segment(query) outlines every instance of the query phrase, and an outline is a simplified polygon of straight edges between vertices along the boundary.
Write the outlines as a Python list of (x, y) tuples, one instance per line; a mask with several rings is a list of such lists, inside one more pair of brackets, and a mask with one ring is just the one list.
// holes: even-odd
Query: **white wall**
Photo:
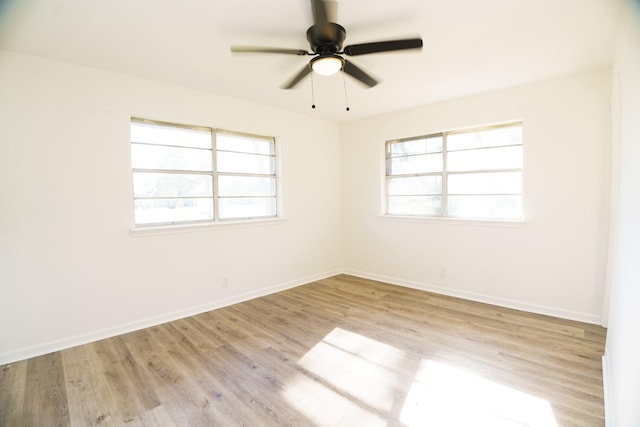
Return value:
[[(596, 323), (601, 321), (606, 261), (609, 185), (611, 69), (601, 69), (585, 73), (501, 91), (478, 95), (345, 124), (341, 127), (343, 191), (343, 235), (344, 265), (354, 274), (468, 298)], [(524, 166), (525, 224), (504, 227), (485, 223), (445, 220), (394, 220), (381, 218), (384, 168), (384, 144), (386, 140), (507, 121), (524, 120)]]
[(614, 67), (615, 91), (614, 95), (613, 116), (615, 143), (620, 156), (617, 162), (620, 166), (614, 183), (618, 183), (618, 206), (613, 211), (611, 229), (616, 231), (612, 238), (615, 256), (611, 264), (613, 271), (606, 350), (604, 360), (605, 400), (608, 427), (618, 426), (623, 427), (640, 425), (640, 319), (640, 120), (640, 11), (629, 2), (629, 7), (621, 14), (620, 31)]
[[(336, 124), (235, 100), (110, 73), (0, 51), (0, 364), (181, 316), (333, 274), (341, 267), (339, 129)], [(210, 126), (277, 137), (281, 156), (285, 220), (238, 228), (213, 227), (195, 232), (134, 237), (130, 232), (133, 223), (132, 186), (129, 145), (129, 120), (132, 115), (181, 123)], [(229, 288), (221, 289), (220, 280), (228, 277)]]

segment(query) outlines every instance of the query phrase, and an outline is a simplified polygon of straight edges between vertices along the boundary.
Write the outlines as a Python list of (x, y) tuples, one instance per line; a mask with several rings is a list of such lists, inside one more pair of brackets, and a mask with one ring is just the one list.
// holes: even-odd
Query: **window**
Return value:
[(206, 127), (188, 126), (131, 118), (131, 153), (133, 173), (134, 205), (135, 225), (160, 225), (207, 221), (217, 221), (277, 217), (277, 198), (275, 144), (274, 138), (222, 131)]
[(499, 126), (461, 131), (453, 131), (386, 142), (386, 215), (441, 217), (508, 220), (521, 219), (523, 210), (522, 181), (523, 151), (521, 122)]

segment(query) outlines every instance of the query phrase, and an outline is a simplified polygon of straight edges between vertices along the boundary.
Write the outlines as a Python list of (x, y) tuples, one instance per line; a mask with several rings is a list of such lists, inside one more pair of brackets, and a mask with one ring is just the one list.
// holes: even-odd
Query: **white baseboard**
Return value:
[(120, 325), (69, 337), (42, 344), (5, 352), (0, 354), (0, 365), (10, 363), (93, 342), (183, 318), (224, 307), (299, 286), (343, 273), (355, 276), (387, 283), (431, 292), (489, 304), (562, 318), (596, 324), (601, 324), (601, 317), (584, 313), (580, 313), (549, 307), (525, 303), (523, 302), (452, 289), (350, 269), (337, 269), (244, 293), (168, 313), (155, 316)]
[(532, 304), (520, 301), (491, 296), (462, 290), (454, 289), (423, 283), (381, 275), (369, 273), (351, 269), (345, 269), (343, 273), (359, 277), (435, 293), (464, 299), (508, 308), (540, 314), (571, 320), (600, 325), (602, 320), (601, 316), (571, 311), (547, 306)]
[(240, 294), (172, 312), (138, 320), (128, 323), (61, 339), (42, 344), (5, 352), (0, 354), (0, 365), (6, 364), (89, 343), (146, 328), (235, 304), (296, 287), (342, 273), (342, 270), (334, 270), (302, 278)]
[(614, 418), (613, 401), (613, 394), (611, 382), (611, 372), (607, 356), (606, 348), (605, 351), (605, 355), (602, 356), (602, 366), (603, 380), (604, 400), (605, 422), (605, 427), (614, 427), (615, 425)]

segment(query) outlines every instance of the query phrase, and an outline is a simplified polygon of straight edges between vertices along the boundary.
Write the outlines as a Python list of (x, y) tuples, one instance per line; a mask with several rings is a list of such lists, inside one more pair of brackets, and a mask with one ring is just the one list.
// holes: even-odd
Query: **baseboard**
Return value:
[(612, 384), (610, 383), (611, 379), (611, 373), (606, 350), (605, 348), (605, 355), (602, 356), (602, 367), (603, 381), (604, 401), (605, 423), (606, 427), (615, 427), (614, 417), (613, 402), (614, 402), (613, 397)]
[(467, 291), (454, 289), (423, 283), (381, 275), (369, 273), (351, 269), (345, 269), (343, 272), (350, 275), (416, 289), (478, 302), (524, 311), (593, 324), (601, 325), (602, 320), (601, 316), (577, 312), (540, 305), (532, 304), (520, 301), (508, 299), (476, 293)]
[(322, 273), (305, 277), (279, 284), (240, 294), (172, 312), (151, 317), (120, 325), (69, 337), (37, 345), (6, 352), (0, 354), (0, 365), (6, 364), (66, 349), (150, 327), (217, 309), (293, 288), (342, 273), (342, 270), (333, 270)]
[(257, 298), (340, 274), (346, 274), (387, 283), (494, 305), (588, 323), (601, 324), (601, 317), (517, 301), (447, 288), (386, 276), (349, 269), (338, 269), (309, 276), (222, 299), (208, 302), (200, 305), (120, 325), (20, 349), (6, 352), (0, 354), (0, 365), (14, 362), (89, 343), (146, 328)]

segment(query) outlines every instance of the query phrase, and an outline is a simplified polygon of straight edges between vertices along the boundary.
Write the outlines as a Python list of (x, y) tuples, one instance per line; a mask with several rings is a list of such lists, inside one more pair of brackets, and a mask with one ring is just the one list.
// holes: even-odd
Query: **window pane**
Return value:
[(218, 178), (218, 192), (221, 197), (228, 196), (275, 196), (276, 192), (276, 181), (274, 177), (258, 177), (230, 176), (220, 175)]
[(470, 196), (448, 196), (448, 215), (452, 217), (470, 218), (477, 219), (520, 219), (522, 216), (522, 197), (509, 195), (493, 195), (489, 196), (483, 195), (474, 195)]
[(449, 171), (485, 170), (498, 169), (517, 169), (522, 168), (522, 146), (514, 146), (510, 147), (492, 148), (467, 151), (461, 151), (448, 153), (447, 162)]
[(135, 201), (135, 223), (139, 225), (142, 224), (163, 224), (202, 220), (213, 220), (213, 204), (212, 199), (208, 198), (194, 199), (193, 198), (179, 199), (139, 199)]
[(430, 153), (435, 153), (442, 152), (442, 139), (441, 135), (436, 137), (431, 137), (393, 143), (389, 144), (388, 149), (392, 157), (415, 154)]
[(522, 172), (498, 172), (496, 173), (482, 173), (452, 174), (448, 175), (448, 181), (447, 186), (449, 194), (520, 194), (522, 190)]
[(447, 137), (447, 150), (452, 151), (466, 149), (471, 149), (522, 144), (522, 128), (519, 124), (518, 126), (503, 127), (472, 132), (456, 133), (449, 134)]
[(206, 148), (211, 149), (212, 144), (211, 139), (211, 130), (190, 129), (186, 128), (159, 124), (143, 123), (132, 121), (130, 126), (131, 132), (131, 142), (136, 143), (144, 143), (162, 145), (171, 145), (185, 147)]
[(388, 160), (388, 175), (396, 175), (418, 173), (425, 173), (442, 172), (442, 154), (428, 154), (426, 155), (419, 155), (403, 157), (396, 157)]
[(388, 183), (388, 195), (427, 195), (442, 194), (442, 176), (436, 176), (401, 177), (397, 178), (389, 178)]
[(219, 198), (219, 215), (221, 219), (242, 218), (272, 217), (276, 215), (276, 197), (265, 197), (243, 198)]
[(267, 156), (250, 154), (223, 152), (217, 151), (217, 164), (219, 173), (220, 172), (252, 173), (257, 174), (275, 174), (275, 158), (271, 156)]
[(132, 165), (134, 169), (160, 169), (179, 170), (208, 171), (212, 171), (212, 151), (208, 150), (159, 146), (149, 145), (131, 144)]
[(218, 150), (240, 152), (257, 154), (272, 155), (274, 154), (274, 141), (271, 139), (229, 134), (223, 133), (216, 133), (216, 146)]
[(182, 197), (205, 196), (212, 196), (212, 175), (178, 174), (152, 173), (134, 172), (133, 176), (134, 180), (134, 197), (138, 198), (153, 197)]
[(438, 216), (442, 214), (442, 196), (390, 196), (388, 199), (387, 213), (393, 215), (415, 215)]

